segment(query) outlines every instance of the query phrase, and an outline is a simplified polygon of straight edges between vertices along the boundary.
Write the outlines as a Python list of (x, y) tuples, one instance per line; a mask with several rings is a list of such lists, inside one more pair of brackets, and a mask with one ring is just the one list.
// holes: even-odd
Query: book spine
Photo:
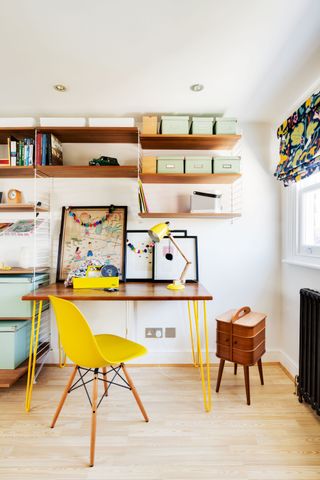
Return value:
[(29, 152), (29, 164), (30, 166), (34, 166), (35, 165), (34, 156), (34, 139), (30, 139)]
[(41, 153), (41, 165), (44, 166), (48, 163), (46, 163), (47, 157), (47, 136), (46, 134), (42, 134), (42, 146)]
[(30, 139), (26, 138), (24, 140), (24, 161), (23, 165), (25, 166), (29, 166), (29, 140)]
[(52, 139), (50, 134), (48, 134), (47, 137), (47, 164), (49, 165), (53, 165), (52, 160)]
[(19, 142), (19, 166), (23, 166), (24, 164), (24, 143), (21, 139)]
[(35, 164), (37, 166), (41, 166), (41, 151), (42, 135), (41, 133), (37, 133), (36, 142), (36, 147)]
[(10, 140), (10, 162), (11, 166), (17, 166), (17, 141), (15, 140)]

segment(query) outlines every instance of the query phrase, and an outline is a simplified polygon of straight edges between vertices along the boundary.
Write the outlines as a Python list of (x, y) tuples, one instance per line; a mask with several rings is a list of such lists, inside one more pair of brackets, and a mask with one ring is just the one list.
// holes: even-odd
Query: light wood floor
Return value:
[[(45, 368), (34, 391), (32, 412), (24, 413), (25, 380), (21, 381), (10, 390), (0, 390), (0, 478), (13, 480), (63, 480), (99, 479), (118, 480), (187, 480), (191, 479), (284, 480), (320, 480), (320, 435), (319, 420), (307, 406), (298, 404), (292, 383), (278, 365), (264, 367), (265, 385), (260, 387), (257, 368), (251, 368), (252, 406), (246, 406), (242, 370), (235, 378), (231, 367), (225, 368), (220, 394), (213, 394), (214, 408), (209, 415), (203, 411), (198, 369), (173, 367), (129, 368), (151, 420), (148, 424), (143, 421), (130, 392), (113, 386), (108, 399), (99, 407), (95, 468), (88, 468), (90, 416), (89, 404), (82, 389), (76, 390), (70, 395), (54, 430), (48, 427), (70, 369)], [(215, 384), (217, 370), (214, 366), (212, 376)]]

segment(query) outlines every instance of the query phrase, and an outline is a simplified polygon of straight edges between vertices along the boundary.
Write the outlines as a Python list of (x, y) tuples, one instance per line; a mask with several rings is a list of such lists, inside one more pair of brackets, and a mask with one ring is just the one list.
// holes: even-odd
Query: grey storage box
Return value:
[(212, 157), (208, 156), (186, 156), (185, 159), (185, 173), (197, 173), (208, 174), (212, 173)]
[(236, 134), (237, 132), (237, 119), (233, 118), (231, 118), (217, 117), (214, 126), (214, 133), (217, 134)]
[(0, 369), (14, 369), (27, 359), (29, 355), (30, 338), (31, 330), (31, 320), (23, 321), (18, 321), (0, 321)]
[(157, 173), (171, 174), (174, 173), (184, 173), (184, 157), (182, 156), (167, 156), (165, 157), (158, 157), (157, 160)]
[(213, 129), (214, 117), (192, 117), (192, 121), (190, 131), (191, 134), (197, 134), (208, 135), (213, 134)]
[[(22, 318), (26, 319), (32, 317), (32, 301), (22, 301), (21, 297), (42, 286), (49, 284), (49, 274), (37, 274), (34, 278), (32, 274), (28, 275), (11, 275), (0, 275), (0, 318), (11, 318), (15, 319)], [(47, 307), (48, 302), (43, 302), (43, 308)]]
[(189, 132), (189, 116), (162, 116), (161, 118), (160, 129), (160, 133), (165, 134), (188, 134)]
[(216, 174), (220, 173), (227, 174), (239, 174), (240, 172), (240, 165), (241, 157), (239, 156), (228, 156), (224, 157), (214, 157), (213, 160), (213, 172)]

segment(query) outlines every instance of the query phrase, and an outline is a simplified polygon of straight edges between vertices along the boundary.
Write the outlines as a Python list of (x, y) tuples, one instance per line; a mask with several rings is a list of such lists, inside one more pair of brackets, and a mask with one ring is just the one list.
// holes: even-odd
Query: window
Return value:
[(284, 205), (284, 216), (286, 220), (286, 239), (284, 247), (285, 256), (284, 261), (305, 266), (320, 268), (320, 172), (288, 188), (284, 193), (285, 200)]

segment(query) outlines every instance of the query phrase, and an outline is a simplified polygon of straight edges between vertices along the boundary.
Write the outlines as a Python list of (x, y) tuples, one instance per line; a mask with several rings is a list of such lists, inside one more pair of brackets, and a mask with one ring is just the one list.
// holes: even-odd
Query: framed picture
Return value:
[[(153, 281), (153, 253), (154, 245), (148, 234), (148, 230), (128, 230), (126, 238), (126, 281)], [(183, 237), (187, 235), (187, 230), (176, 230), (172, 231), (173, 237)]]
[(82, 207), (77, 206), (71, 207), (63, 207), (59, 244), (57, 272), (57, 281), (64, 281), (70, 271), (75, 269), (87, 260), (93, 259), (101, 261), (103, 263), (112, 264), (118, 269), (120, 280), (125, 281), (125, 260), (126, 250), (125, 246), (126, 238), (127, 210), (127, 206), (115, 206)]
[[(180, 278), (181, 273), (185, 265), (185, 261), (181, 255), (177, 250), (168, 237), (166, 237), (159, 243), (155, 244), (153, 251), (153, 277), (154, 281), (163, 281), (170, 282), (176, 279)], [(189, 282), (198, 282), (198, 257), (197, 236), (186, 236), (178, 239), (177, 243), (188, 259), (192, 262), (187, 272), (186, 281)]]

